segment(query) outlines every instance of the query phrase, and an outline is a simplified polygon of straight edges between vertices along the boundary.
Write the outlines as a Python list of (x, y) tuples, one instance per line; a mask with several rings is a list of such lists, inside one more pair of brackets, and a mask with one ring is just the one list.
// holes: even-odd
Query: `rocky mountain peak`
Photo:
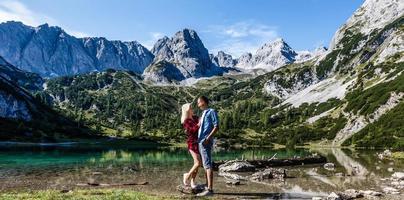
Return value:
[(373, 30), (382, 28), (396, 19), (403, 16), (404, 10), (404, 1), (400, 0), (366, 0), (361, 7), (357, 9), (354, 13), (347, 21), (343, 26), (338, 29), (333, 38), (330, 44), (330, 49), (334, 49), (341, 40), (345, 33), (347, 29), (354, 33), (361, 33), (365, 35), (370, 34)]
[(266, 43), (259, 48), (258, 49), (255, 54), (243, 54), (238, 60), (236, 67), (246, 69), (252, 69), (259, 68), (263, 69), (267, 71), (272, 71), (284, 65), (295, 61), (295, 57), (297, 54), (281, 37), (271, 42)]
[(77, 38), (66, 33), (62, 28), (45, 24), (35, 27), (25, 25), (20, 22), (8, 22), (0, 24), (0, 54), (9, 62), (13, 65), (23, 70), (31, 72), (37, 73), (44, 77), (49, 77), (69, 75), (94, 71), (102, 71), (108, 68), (133, 71), (137, 73), (143, 73), (144, 69), (153, 61), (154, 55), (148, 50), (136, 42), (131, 42), (111, 41), (101, 37), (95, 37)]
[(298, 63), (304, 62), (313, 59), (318, 58), (325, 54), (327, 52), (327, 48), (323, 46), (319, 46), (312, 51), (307, 50), (301, 51), (296, 52), (297, 54), (295, 58), (295, 62)]
[[(196, 78), (215, 75), (222, 72), (219, 67), (213, 64), (210, 58), (208, 50), (206, 49), (198, 35), (194, 30), (188, 29), (183, 29), (183, 30), (176, 32), (172, 38), (164, 37), (159, 39), (153, 47), (152, 51), (155, 56), (153, 63), (147, 68), (154, 68), (159, 70), (146, 69), (144, 75), (146, 79), (155, 80), (178, 80), (179, 77), (183, 79), (192, 77)], [(173, 77), (159, 77), (168, 75)], [(179, 71), (182, 76), (179, 76), (177, 70)], [(152, 77), (154, 78), (147, 78)]]
[(218, 51), (217, 55), (216, 56), (212, 55), (211, 57), (212, 63), (213, 63), (217, 66), (222, 67), (233, 68), (236, 64), (237, 63), (236, 60), (234, 60), (230, 54), (226, 54), (226, 53), (222, 51)]

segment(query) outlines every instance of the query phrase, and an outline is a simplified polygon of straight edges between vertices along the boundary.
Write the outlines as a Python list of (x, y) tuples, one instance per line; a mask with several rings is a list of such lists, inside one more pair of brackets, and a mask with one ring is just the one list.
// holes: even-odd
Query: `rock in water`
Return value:
[(341, 200), (340, 196), (333, 192), (331, 193), (327, 196), (326, 200)]
[(400, 192), (396, 189), (392, 187), (385, 187), (384, 189), (383, 187), (383, 192), (387, 194), (400, 194)]
[(383, 194), (380, 192), (370, 190), (366, 190), (364, 191), (360, 190), (361, 193), (368, 196), (380, 196)]
[(227, 179), (226, 184), (231, 185), (239, 185), (242, 183), (238, 180), (228, 180)]
[(189, 186), (179, 185), (177, 186), (177, 190), (181, 192), (181, 193), (190, 194), (196, 194), (201, 192), (204, 191), (205, 188), (204, 185), (200, 185), (202, 184), (198, 185), (194, 188), (192, 188)]
[(324, 163), (324, 167), (327, 171), (328, 170), (332, 171), (335, 170), (335, 164), (333, 163), (326, 163), (325, 165)]
[(353, 189), (349, 189), (345, 191), (342, 193), (337, 194), (339, 195), (341, 199), (352, 199), (361, 198), (365, 195), (359, 191)]
[(233, 173), (223, 172), (219, 172), (219, 174), (218, 175), (223, 177), (227, 179), (234, 180), (247, 180), (247, 178), (237, 174)]
[(286, 170), (284, 169), (277, 169), (269, 168), (262, 171), (254, 173), (251, 177), (251, 180), (257, 181), (261, 181), (267, 179), (271, 179), (275, 178), (278, 179), (282, 179), (286, 177)]
[(404, 180), (404, 172), (396, 172), (392, 174), (392, 178), (400, 180)]
[(233, 161), (229, 161), (219, 166), (219, 171), (222, 172), (251, 172), (255, 171), (255, 166), (246, 161), (242, 161), (234, 160)]

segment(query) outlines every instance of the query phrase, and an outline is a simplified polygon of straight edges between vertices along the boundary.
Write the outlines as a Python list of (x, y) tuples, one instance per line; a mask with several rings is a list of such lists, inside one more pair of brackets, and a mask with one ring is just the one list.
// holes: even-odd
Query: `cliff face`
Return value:
[[(223, 70), (219, 67), (213, 64), (210, 58), (208, 51), (205, 47), (197, 34), (194, 30), (186, 29), (178, 32), (171, 38), (165, 37), (157, 41), (152, 51), (155, 56), (153, 63), (145, 71), (144, 75), (146, 79), (159, 80), (174, 80), (179, 81), (184, 79), (193, 77), (194, 78), (206, 77), (216, 75), (223, 73)], [(164, 73), (161, 73), (163, 69)]]
[(44, 77), (51, 77), (84, 73), (94, 71), (102, 71), (108, 68), (126, 70), (130, 70), (141, 74), (154, 58), (153, 54), (137, 42), (132, 42), (110, 41), (104, 38), (77, 38), (68, 34), (58, 27), (49, 26), (46, 24), (36, 27), (27, 26), (19, 22), (7, 22), (0, 24), (0, 55), (4, 57), (7, 61), (21, 69), (27, 71), (37, 73)]

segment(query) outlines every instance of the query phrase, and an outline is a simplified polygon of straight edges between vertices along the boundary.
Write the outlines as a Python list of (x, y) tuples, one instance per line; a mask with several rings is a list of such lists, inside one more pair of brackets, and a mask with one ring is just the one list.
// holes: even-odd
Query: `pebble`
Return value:
[(238, 180), (228, 180), (227, 179), (226, 184), (231, 185), (240, 185), (240, 181)]
[(381, 196), (382, 194), (383, 193), (375, 191), (369, 190), (367, 190), (363, 191), (361, 190), (359, 191), (365, 195), (372, 196)]
[(334, 192), (330, 193), (327, 197), (326, 200), (339, 200), (342, 199), (338, 196), (340, 195), (338, 195)]
[(342, 177), (344, 176), (344, 173), (340, 172), (338, 173), (336, 173), (335, 176)]
[(400, 194), (400, 192), (396, 189), (392, 187), (385, 187), (384, 189), (383, 187), (383, 192), (387, 194)]
[(330, 170), (331, 171), (335, 169), (335, 164), (333, 163), (326, 163), (326, 165), (325, 163), (323, 167), (327, 170)]
[(392, 174), (392, 178), (400, 180), (404, 180), (404, 172), (396, 172)]

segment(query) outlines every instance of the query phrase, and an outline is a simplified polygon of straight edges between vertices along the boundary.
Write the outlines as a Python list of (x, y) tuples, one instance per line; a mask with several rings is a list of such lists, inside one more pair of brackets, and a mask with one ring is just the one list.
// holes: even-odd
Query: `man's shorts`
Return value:
[(213, 165), (211, 153), (213, 145), (212, 139), (207, 145), (203, 145), (203, 141), (205, 140), (203, 140), (198, 144), (199, 146), (199, 150), (201, 157), (204, 169), (212, 169), (213, 167)]

